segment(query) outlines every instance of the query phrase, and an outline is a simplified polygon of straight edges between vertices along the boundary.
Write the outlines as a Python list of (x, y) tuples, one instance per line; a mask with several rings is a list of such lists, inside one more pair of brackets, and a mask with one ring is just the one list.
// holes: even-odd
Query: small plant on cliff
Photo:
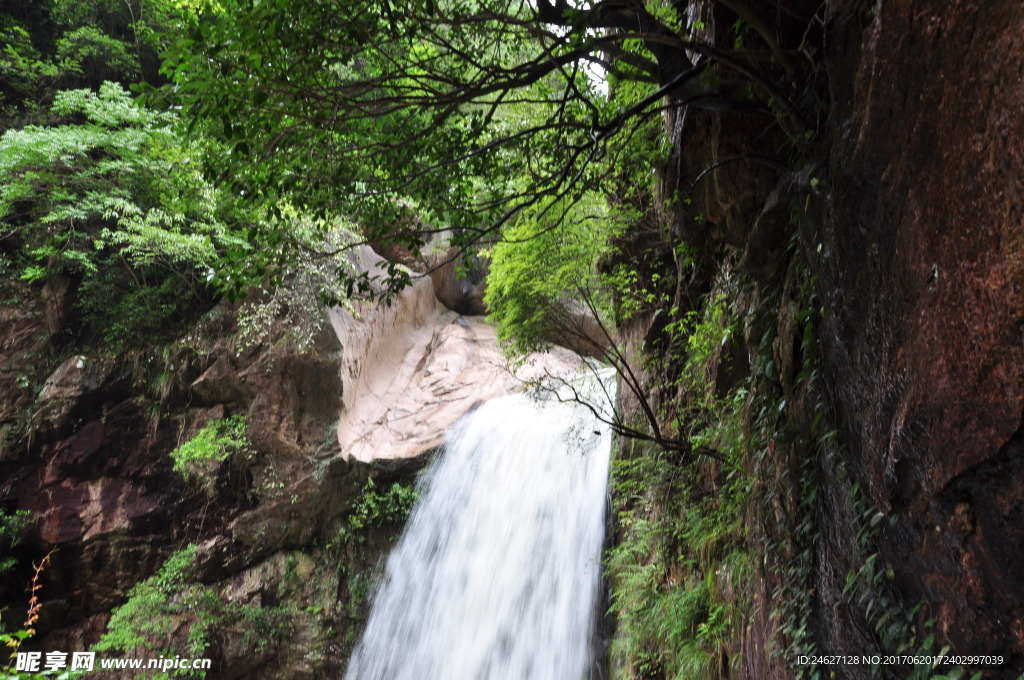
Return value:
[[(30, 585), (30, 598), (25, 620), (20, 630), (10, 633), (0, 633), (0, 642), (11, 650), (10, 659), (15, 659), (23, 642), (36, 634), (35, 625), (38, 620), (42, 607), (42, 603), (38, 593), (42, 588), (41, 576), (50, 563), (56, 549), (49, 552), (34, 568), (34, 572)], [(10, 672), (10, 663), (6, 670)]]
[(173, 469), (189, 482), (198, 479), (207, 471), (211, 463), (224, 461), (233, 455), (245, 450), (248, 446), (247, 431), (248, 425), (245, 415), (237, 415), (224, 419), (213, 419), (191, 439), (173, 450), (170, 455), (174, 462)]
[(398, 524), (406, 520), (419, 493), (412, 485), (405, 485), (395, 482), (385, 489), (378, 489), (372, 478), (366, 481), (359, 499), (352, 505), (352, 513), (348, 516), (346, 524), (339, 530), (339, 537), (344, 543), (353, 539), (364, 543), (366, 539), (364, 530), (369, 527), (390, 524)]
[[(290, 632), (292, 610), (285, 606), (266, 607), (234, 601), (225, 601), (215, 588), (197, 582), (195, 578), (196, 546), (192, 545), (172, 554), (157, 573), (132, 587), (124, 604), (114, 610), (105, 633), (93, 649), (98, 652), (118, 651), (129, 655), (209, 657), (207, 650), (225, 636), (239, 633), (240, 645), (251, 651), (261, 651), (274, 641)], [(205, 677), (205, 670), (175, 670), (175, 677)], [(147, 676), (151, 680), (165, 680), (170, 674), (162, 672)]]
[[(20, 542), (22, 533), (30, 521), (31, 513), (25, 510), (20, 510), (10, 513), (0, 510), (0, 550), (6, 553)], [(15, 557), (4, 556), (0, 558), (0, 575), (12, 569), (16, 563)]]
[(192, 545), (187, 548), (172, 554), (155, 575), (136, 584), (128, 593), (128, 602), (114, 610), (108, 625), (107, 631), (95, 647), (95, 651), (108, 651), (115, 650), (128, 651), (141, 648), (161, 651), (164, 645), (169, 644), (175, 628), (175, 622), (170, 616), (174, 594), (185, 591), (188, 572), (194, 563), (197, 548)]
[[(348, 515), (340, 520), (335, 536), (328, 545), (329, 551), (337, 557), (335, 561), (341, 586), (338, 592), (340, 609), (350, 622), (364, 621), (368, 615), (368, 601), (373, 581), (373, 566), (377, 560), (375, 548), (367, 542), (372, 528), (384, 528), (383, 535), (397, 536), (397, 529), (406, 521), (419, 494), (414, 485), (394, 482), (388, 486), (379, 486), (371, 479), (367, 479), (359, 495), (350, 506)], [(353, 649), (360, 626), (353, 623), (345, 628), (341, 648), (347, 653)]]

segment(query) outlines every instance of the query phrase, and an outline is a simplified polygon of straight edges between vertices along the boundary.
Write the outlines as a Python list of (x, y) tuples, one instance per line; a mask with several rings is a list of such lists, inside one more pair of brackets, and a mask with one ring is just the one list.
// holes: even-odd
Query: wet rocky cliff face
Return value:
[[(852, 481), (862, 488), (879, 517), (875, 545), (895, 597), (906, 612), (923, 605), (916, 624), (933, 617), (938, 648), (947, 645), (956, 653), (1002, 655), (1004, 664), (987, 670), (994, 677), (1016, 677), (1024, 665), (1024, 492), (1021, 431), (1024, 390), (1024, 227), (1022, 211), (1024, 6), (1011, 1), (986, 4), (886, 0), (829, 3), (825, 16), (824, 55), (830, 91), (828, 150), (817, 158), (823, 190), (812, 192), (799, 231), (821, 314), (817, 332), (821, 372), (838, 429), (846, 480), (830, 464), (823, 464), (816, 550), (815, 604), (819, 650), (839, 653), (870, 649), (882, 635), (844, 594), (857, 543), (849, 500)], [(850, 676), (867, 673), (866, 669), (845, 669)]]
[[(164, 651), (214, 659), (213, 677), (313, 677), (343, 666), (377, 562), (401, 527), (401, 517), (377, 517), (349, 541), (346, 532), (370, 484), (385, 493), (393, 483), (412, 484), (426, 457), (352, 464), (341, 457), (336, 428), (342, 408), (342, 347), (329, 325), (301, 353), (284, 340), (284, 328), (274, 329), (263, 345), (237, 352), (235, 306), (223, 304), (210, 311), (192, 331), (161, 354), (144, 353), (130, 361), (115, 357), (73, 356), (57, 364), (34, 400), (29, 389), (7, 392), (18, 399), (4, 411), (12, 430), (0, 463), (4, 504), (33, 513), (30, 529), (15, 553), (20, 565), (4, 580), (3, 601), (21, 618), (28, 566), (56, 547), (42, 580), (39, 635), (25, 649), (85, 651), (105, 632), (112, 609), (126, 601), (129, 589), (156, 573), (170, 555), (193, 543), (198, 551), (185, 579), (211, 598), (199, 609), (171, 599), (166, 609), (154, 609), (149, 616), (171, 619), (170, 632), (157, 638), (154, 649), (135, 649), (136, 656), (153, 657)], [(243, 414), (249, 426), (250, 445), (224, 462), (207, 465), (190, 481), (174, 470), (169, 453), (212, 421)], [(46, 328), (26, 326), (25, 338), (37, 342), (11, 348), (9, 356), (34, 351), (17, 372), (31, 376), (47, 346)], [(185, 642), (201, 615), (215, 622), (198, 648)]]
[[(810, 67), (791, 92), (813, 130), (804, 145), (772, 123), (735, 114), (678, 109), (665, 117), (676, 148), (662, 175), (663, 196), (688, 196), (660, 216), (670, 237), (685, 240), (699, 257), (685, 269), (654, 230), (634, 229), (621, 246), (650, 280), (674, 280), (674, 305), (699, 311), (724, 281), (739, 281), (737, 350), (709, 374), (720, 389), (739, 384), (753, 371), (744, 423), (749, 433), (761, 426), (765, 407), (778, 410), (772, 436), (741, 463), (752, 476), (752, 517), (744, 520), (747, 542), (762, 563), (751, 580), (752, 614), (722, 673), (754, 678), (794, 676), (794, 652), (876, 654), (933, 636), (932, 653), (948, 645), (952, 653), (1002, 655), (1004, 664), (984, 669), (992, 677), (1016, 678), (1024, 666), (1024, 502), (1022, 419), (1024, 388), (1024, 184), (1024, 7), (1018, 2), (986, 3), (839, 0), (823, 4), (787, 2), (757, 4), (758, 15), (777, 29), (781, 45), (800, 46)], [(621, 335), (635, 350), (666, 354), (665, 314), (653, 311), (631, 318)], [(706, 20), (708, 41), (731, 45), (735, 3), (690, 3)], [(690, 397), (672, 387), (649, 396), (667, 410)], [(872, 677), (870, 667), (832, 667), (836, 677)], [(651, 384), (667, 384), (659, 369), (646, 370)], [(889, 678), (910, 671), (893, 667), (880, 671)], [(721, 483), (707, 483), (705, 493), (720, 493)]]
[[(820, 335), (830, 391), (853, 466), (876, 507), (897, 520), (880, 538), (882, 553), (906, 602), (925, 601), (944, 639), (958, 652), (1009, 656), (1003, 674), (1015, 677), (1024, 665), (1024, 491), (1021, 427), (1024, 390), (1024, 237), (1022, 180), (1024, 169), (1024, 6), (1017, 2), (962, 3), (889, 1), (830, 3), (827, 59), (832, 97), (829, 204), (809, 241), (818, 244), (810, 256), (823, 311)], [(830, 646), (841, 649), (845, 631), (829, 625)]]
[[(366, 599), (381, 559), (396, 538), (410, 504), (412, 485), (451, 424), (479, 401), (520, 389), (526, 378), (575, 366), (567, 352), (541, 355), (513, 375), (502, 360), (492, 327), (443, 308), (427, 279), (419, 279), (391, 305), (330, 310), (305, 348), (288, 339), (291, 329), (277, 320), (259, 343), (246, 342), (239, 328), (239, 306), (221, 302), (175, 343), (123, 357), (61, 356), (53, 344), (63, 318), (49, 296), (24, 291), (25, 308), (5, 311), (2, 328), (5, 357), (0, 418), (6, 432), (0, 457), (0, 499), (6, 508), (31, 511), (31, 527), (15, 552), (20, 564), (1, 584), (0, 598), (21, 618), (33, 562), (57, 548), (42, 576), (40, 632), (24, 649), (85, 651), (107, 630), (112, 608), (126, 602), (129, 589), (146, 580), (189, 544), (196, 546), (184, 579), (160, 606), (150, 604), (142, 619), (169, 619), (171, 625), (134, 656), (155, 657), (165, 652), (214, 660), (213, 678), (293, 678), (339, 676), (365, 614)], [(174, 468), (169, 453), (211, 423), (244, 415), (248, 444), (225, 461), (196, 462), (188, 480)], [(360, 266), (378, 267), (376, 255), (365, 249)]]

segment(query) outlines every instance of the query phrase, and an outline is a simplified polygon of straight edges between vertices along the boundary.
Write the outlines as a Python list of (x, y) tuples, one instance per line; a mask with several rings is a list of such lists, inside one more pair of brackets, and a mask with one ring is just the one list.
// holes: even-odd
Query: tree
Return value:
[(103, 82), (110, 81), (126, 86), (140, 82), (160, 84), (158, 70), (164, 37), (173, 17), (189, 11), (189, 2), (181, 0), (94, 0), (90, 2), (75, 0), (40, 0), (32, 3), (6, 3), (0, 10), (0, 105), (0, 128), (30, 122), (44, 122), (49, 106), (57, 91), (83, 88), (98, 89)]
[(209, 184), (201, 174), (202, 143), (185, 141), (176, 129), (176, 116), (141, 108), (119, 84), (107, 82), (97, 91), (75, 90), (58, 92), (50, 112), (61, 124), (7, 131), (0, 140), (0, 264), (8, 278), (40, 283), (58, 275), (69, 277), (78, 285), (77, 307), (91, 331), (116, 344), (171, 328), (174, 320), (190, 317), (197, 302), (212, 296), (208, 287), (209, 271), (230, 251), (247, 247), (236, 233), (238, 214), (231, 200)]
[[(233, 146), (217, 170), (239, 190), (273, 204), (283, 196), (297, 196), (314, 211), (341, 213), (359, 220), (368, 241), (401, 243), (417, 250), (434, 229), (455, 228), (459, 246), (494, 237), (519, 214), (539, 206), (578, 201), (589, 190), (600, 187), (612, 171), (601, 159), (617, 154), (664, 105), (761, 112), (801, 125), (800, 116), (773, 81), (786, 75), (793, 59), (779, 47), (773, 33), (739, 0), (722, 3), (736, 17), (747, 17), (767, 49), (723, 52), (702, 41), (703, 22), (679, 5), (623, 0), (600, 0), (573, 6), (564, 0), (420, 0), (401, 4), (358, 1), (224, 0), (189, 22), (187, 37), (172, 46), (166, 72), (174, 79), (173, 101), (185, 101), (196, 120), (213, 119)], [(404, 214), (412, 206), (420, 215), (415, 228)]]
[[(223, 0), (189, 22), (186, 38), (171, 46), (166, 72), (174, 84), (162, 94), (166, 101), (184, 104), (198, 126), (206, 123), (232, 147), (213, 168), (237, 193), (263, 201), (272, 213), (284, 198), (323, 218), (337, 213), (355, 220), (366, 242), (402, 245), (417, 254), (435, 231), (451, 231), (457, 254), (477, 244), (493, 249), (495, 267), (488, 296), (494, 312), (513, 325), (521, 348), (542, 344), (567, 295), (599, 315), (620, 303), (629, 286), (618, 273), (618, 291), (603, 292), (592, 271), (616, 224), (652, 198), (652, 169), (664, 159), (657, 128), (666, 107), (734, 111), (766, 117), (795, 137), (809, 128), (793, 97), (800, 89), (799, 46), (782, 46), (776, 29), (742, 0), (715, 3), (717, 25), (733, 26), (713, 36), (706, 17), (688, 14), (690, 3), (635, 0), (593, 0), (575, 5), (563, 0), (415, 0), (400, 6), (384, 1)], [(686, 451), (688, 444), (665, 434), (639, 380), (630, 374), (630, 360), (612, 345), (609, 360), (619, 369), (660, 446)], [(678, 325), (684, 311), (677, 302), (667, 323)], [(532, 247), (505, 247), (529, 239)]]

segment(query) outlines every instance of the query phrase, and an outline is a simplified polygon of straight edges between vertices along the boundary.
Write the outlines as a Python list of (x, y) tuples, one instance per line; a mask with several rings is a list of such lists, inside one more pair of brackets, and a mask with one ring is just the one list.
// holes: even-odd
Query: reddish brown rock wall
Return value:
[[(72, 356), (61, 362), (26, 293), (24, 314), (0, 314), (0, 336), (9, 361), (0, 374), (0, 426), (7, 430), (0, 442), (0, 502), (3, 508), (31, 510), (33, 522), (16, 551), (17, 567), (0, 582), (0, 603), (23, 615), (24, 587), (41, 556), (57, 548), (44, 574), (38, 636), (26, 642), (26, 649), (82, 651), (94, 644), (106, 628), (111, 609), (125, 601), (130, 587), (155, 572), (171, 553), (189, 543), (199, 544), (198, 577), (218, 594), (231, 582), (248, 578), (263, 588), (235, 594), (252, 613), (274, 605), (263, 593), (286, 593), (302, 603), (277, 633), (262, 642), (255, 655), (249, 631), (220, 630), (207, 654), (216, 663), (210, 677), (308, 678), (345, 662), (346, 641), (361, 614), (363, 594), (344, 594), (350, 585), (337, 574), (346, 568), (349, 580), (368, 577), (400, 526), (372, 527), (358, 546), (341, 551), (335, 534), (371, 477), (385, 489), (394, 481), (410, 482), (428, 457), (384, 465), (347, 463), (339, 457), (335, 426), (342, 407), (341, 346), (332, 331), (320, 332), (310, 352), (300, 353), (281, 339), (286, 328), (276, 328), (269, 342), (241, 354), (233, 349), (234, 309), (224, 302), (199, 323), (191, 340), (182, 340), (168, 355), (142, 354), (131, 357)], [(169, 452), (211, 420), (245, 413), (251, 450), (205, 468), (203, 483), (188, 483), (173, 468)], [(163, 399), (155, 399), (153, 383), (161, 356), (171, 377)], [(317, 573), (284, 587), (289, 569), (306, 560)]]
[(1015, 655), (1002, 669), (1014, 677), (1024, 665), (1024, 486), (1021, 425), (1024, 394), (1024, 228), (1022, 224), (1024, 156), (1024, 5), (1014, 0), (986, 3), (895, 0), (869, 5), (859, 2), (831, 3), (828, 27), (829, 73), (833, 90), (833, 164), (830, 212), (819, 233), (808, 233), (812, 254), (824, 315), (821, 331), (826, 368), (845, 443), (874, 504), (900, 519), (880, 540), (906, 604), (928, 601), (940, 631), (956, 652)]

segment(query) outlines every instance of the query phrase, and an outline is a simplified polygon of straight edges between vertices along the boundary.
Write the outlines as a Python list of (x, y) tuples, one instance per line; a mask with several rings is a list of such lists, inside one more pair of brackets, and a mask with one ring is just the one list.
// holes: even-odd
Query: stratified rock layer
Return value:
[(521, 389), (529, 381), (541, 379), (547, 375), (565, 375), (579, 367), (579, 357), (558, 347), (550, 353), (534, 355), (514, 371), (500, 352), (494, 329), (477, 317), (463, 317), (435, 303), (427, 281), (420, 282), (407, 297), (410, 309), (402, 299), (390, 307), (362, 306), (356, 314), (343, 310), (331, 310), (331, 322), (343, 347), (344, 404), (337, 428), (342, 455), (363, 461), (414, 456), (440, 445), (448, 428), (476, 403)]

